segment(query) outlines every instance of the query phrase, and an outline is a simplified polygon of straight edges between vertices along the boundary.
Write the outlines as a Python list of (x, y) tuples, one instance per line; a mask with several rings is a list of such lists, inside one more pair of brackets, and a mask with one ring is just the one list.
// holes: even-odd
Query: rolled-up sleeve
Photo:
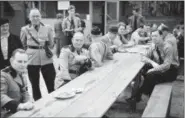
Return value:
[(169, 70), (172, 63), (173, 53), (173, 49), (172, 45), (168, 44), (170, 45), (165, 46), (164, 51), (164, 53), (165, 55), (163, 64), (160, 65), (153, 69), (156, 71), (164, 72), (168, 70), (168, 68)]

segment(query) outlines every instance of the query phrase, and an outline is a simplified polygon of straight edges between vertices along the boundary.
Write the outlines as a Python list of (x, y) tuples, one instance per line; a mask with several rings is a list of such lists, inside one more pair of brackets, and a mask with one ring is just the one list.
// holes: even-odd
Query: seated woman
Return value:
[(91, 63), (88, 50), (84, 48), (83, 47), (85, 39), (83, 34), (80, 32), (76, 32), (78, 33), (75, 33), (72, 39), (72, 45), (68, 45), (68, 46), (62, 48), (61, 51), (59, 58), (60, 62), (59, 61), (60, 66), (60, 70), (57, 75), (55, 81), (55, 89), (56, 89), (72, 80), (81, 74), (86, 71), (90, 68), (92, 63)]
[(126, 37), (127, 34), (129, 33), (127, 29), (126, 31), (126, 24), (122, 22), (121, 22), (119, 23), (118, 24), (118, 35), (114, 42), (115, 43), (118, 45), (123, 45), (121, 44), (125, 45), (123, 44), (128, 44), (128, 39)]
[(150, 40), (150, 36), (147, 35), (146, 30), (145, 28), (147, 27), (141, 26), (139, 28), (132, 33), (130, 40), (127, 45), (124, 45), (124, 47), (131, 47), (135, 45), (141, 44), (145, 44), (146, 42)]
[(156, 31), (151, 33), (152, 40), (155, 45), (156, 46), (151, 47), (151, 49), (149, 49), (145, 57), (142, 58), (142, 61), (146, 63), (143, 69), (143, 72), (144, 80), (143, 84), (132, 97), (126, 100), (129, 102), (134, 101), (139, 102), (143, 93), (150, 96), (152, 92), (155, 85), (161, 83), (166, 82), (170, 82), (175, 80), (177, 76), (177, 69), (179, 65), (179, 63), (176, 59), (177, 57), (175, 56), (177, 52), (174, 48), (172, 44), (169, 43), (164, 41), (161, 36), (160, 36), (158, 31)]

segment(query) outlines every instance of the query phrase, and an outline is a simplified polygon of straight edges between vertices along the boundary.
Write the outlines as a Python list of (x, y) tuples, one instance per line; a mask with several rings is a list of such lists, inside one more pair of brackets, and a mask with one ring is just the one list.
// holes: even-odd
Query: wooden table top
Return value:
[[(56, 90), (50, 94), (43, 98), (35, 102), (35, 106), (33, 110), (29, 111), (20, 111), (12, 115), (11, 117), (101, 117), (109, 108), (115, 101), (119, 95), (129, 84), (134, 78), (143, 66), (145, 64), (141, 60), (141, 55), (137, 53), (115, 53), (114, 56), (114, 60), (106, 60), (103, 64), (103, 66), (87, 72), (76, 78), (67, 84)], [(54, 96), (61, 93), (66, 91), (70, 91), (77, 88), (82, 88), (85, 90), (81, 93), (76, 95), (72, 98), (63, 100), (61, 99), (56, 99)], [(134, 48), (130, 48), (130, 50), (138, 51), (144, 53), (146, 50), (146, 46), (141, 45)]]

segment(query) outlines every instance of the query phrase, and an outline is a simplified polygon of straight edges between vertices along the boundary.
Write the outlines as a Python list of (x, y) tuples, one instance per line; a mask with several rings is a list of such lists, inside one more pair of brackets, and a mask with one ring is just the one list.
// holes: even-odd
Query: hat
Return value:
[(163, 31), (169, 31), (169, 27), (162, 23), (158, 28), (158, 30)]
[(91, 34), (96, 35), (100, 35), (101, 31), (99, 27), (98, 26), (94, 26), (91, 30)]
[(75, 6), (74, 5), (70, 5), (68, 9), (68, 10), (75, 9)]
[(0, 26), (4, 24), (9, 23), (9, 20), (5, 18), (0, 18)]
[(116, 34), (118, 33), (118, 27), (116, 26), (112, 26), (109, 28), (109, 32)]

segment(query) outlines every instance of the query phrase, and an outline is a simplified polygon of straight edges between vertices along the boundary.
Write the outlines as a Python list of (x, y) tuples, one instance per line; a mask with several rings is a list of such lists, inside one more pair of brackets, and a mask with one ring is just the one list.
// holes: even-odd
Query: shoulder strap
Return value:
[(33, 41), (39, 45), (40, 45), (40, 44), (33, 36), (27, 28), (26, 29), (28, 33), (31, 37)]

